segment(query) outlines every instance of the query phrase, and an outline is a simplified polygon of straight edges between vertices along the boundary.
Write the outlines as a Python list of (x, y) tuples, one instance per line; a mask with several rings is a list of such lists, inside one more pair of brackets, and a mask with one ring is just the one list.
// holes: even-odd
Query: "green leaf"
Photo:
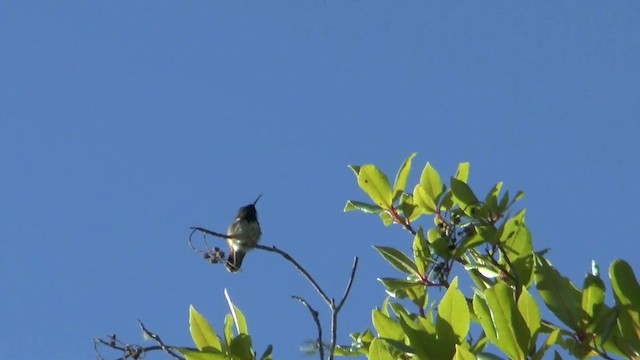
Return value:
[(543, 257), (536, 254), (535, 279), (537, 289), (540, 296), (546, 305), (556, 316), (561, 321), (573, 330), (580, 330), (582, 322), (581, 294), (579, 290), (572, 284), (568, 278), (564, 277)]
[(348, 200), (343, 211), (346, 212), (357, 210), (361, 211), (365, 213), (371, 213), (376, 214), (380, 213), (385, 210), (376, 205), (357, 201)]
[(440, 229), (436, 228), (431, 228), (427, 233), (427, 241), (431, 244), (432, 248), (437, 255), (440, 256), (446, 260), (448, 260), (451, 256), (450, 246), (451, 244), (450, 240), (440, 235)]
[(414, 153), (410, 154), (408, 158), (404, 162), (400, 168), (397, 174), (394, 183), (393, 195), (394, 193), (393, 200), (395, 201), (400, 198), (400, 196), (405, 190), (407, 182), (410, 172), (412, 163), (412, 159), (418, 154), (414, 152)]
[(512, 272), (514, 271), (521, 285), (527, 287), (530, 283), (532, 279), (533, 269), (533, 249), (531, 233), (526, 226), (524, 220), (524, 216), (527, 211), (523, 209), (505, 223), (500, 241), (504, 244), (506, 254), (500, 254), (508, 257), (513, 266)]
[(622, 337), (627, 341), (624, 347), (627, 354), (640, 352), (640, 286), (630, 265), (623, 260), (617, 259), (610, 265), (609, 274), (615, 299), (619, 309), (618, 320), (618, 324)]
[(425, 274), (430, 263), (432, 263), (431, 255), (428, 243), (424, 235), (422, 227), (420, 227), (416, 233), (414, 237), (413, 247), (414, 258), (419, 274)]
[(455, 345), (455, 353), (453, 359), (456, 360), (476, 360), (476, 356), (473, 353), (459, 345)]
[(195, 345), (199, 350), (210, 349), (222, 350), (222, 346), (220, 340), (208, 321), (191, 305), (189, 310), (190, 314), (189, 322), (190, 324), (190, 332)]
[(534, 298), (528, 291), (526, 287), (523, 287), (519, 299), (518, 297), (517, 305), (518, 309), (528, 328), (531, 335), (531, 340), (528, 346), (529, 350), (535, 346), (536, 335), (541, 325), (541, 315), (537, 304)]
[(603, 281), (599, 277), (589, 274), (585, 278), (583, 286), (582, 297), (582, 308), (587, 316), (588, 319), (586, 325), (588, 326), (593, 325), (601, 310), (604, 304), (605, 296), (605, 286)]
[(393, 224), (394, 222), (394, 220), (393, 219), (389, 213), (385, 211), (378, 214), (383, 221), (384, 226), (389, 226)]
[(424, 329), (420, 324), (416, 323), (405, 315), (401, 314), (399, 320), (403, 330), (409, 340), (409, 344), (412, 348), (419, 359), (439, 359), (444, 358), (438, 356), (442, 349), (437, 347), (437, 341), (434, 334), (431, 334)]
[(225, 316), (224, 327), (225, 342), (228, 346), (230, 344), (234, 336), (233, 331), (233, 323), (234, 325), (233, 317), (230, 313)]
[(463, 294), (458, 288), (458, 278), (455, 277), (442, 299), (438, 307), (438, 318), (436, 322), (436, 326), (440, 347), (450, 348), (451, 352), (446, 358), (450, 358), (455, 352), (455, 345), (461, 344), (464, 340), (469, 330), (470, 322), (470, 315), (467, 302)]
[(422, 215), (422, 209), (416, 204), (415, 204), (412, 196), (405, 193), (403, 193), (400, 198), (400, 209), (405, 217), (411, 222), (415, 221), (418, 218)]
[(430, 215), (435, 213), (437, 206), (434, 200), (427, 193), (419, 183), (414, 188), (413, 198), (413, 202), (419, 207), (422, 213)]
[(227, 354), (214, 352), (200, 351), (196, 350), (187, 348), (173, 348), (186, 357), (187, 360), (227, 360), (228, 358)]
[(469, 173), (470, 164), (469, 162), (465, 162), (459, 164), (455, 177), (456, 179), (461, 181), (465, 183), (468, 183)]
[(549, 348), (555, 345), (562, 345), (562, 340), (560, 336), (561, 332), (560, 328), (557, 328), (551, 332), (547, 338), (547, 339), (541, 348), (532, 356), (532, 360), (540, 360), (544, 359), (544, 355)]
[(254, 360), (255, 356), (252, 347), (252, 341), (250, 336), (245, 333), (241, 333), (230, 342), (229, 349), (231, 354), (234, 360)]
[(485, 299), (481, 297), (477, 294), (474, 294), (473, 301), (473, 308), (474, 312), (480, 323), (486, 335), (490, 342), (496, 344), (498, 340), (497, 339), (497, 335), (490, 310)]
[(465, 214), (470, 217), (474, 217), (478, 208), (480, 205), (480, 203), (475, 195), (471, 189), (466, 183), (462, 181), (452, 177), (450, 185), (453, 196), (454, 203), (458, 204)]
[(248, 328), (245, 317), (238, 307), (233, 304), (228, 293), (226, 289), (224, 289), (224, 293), (228, 303), (236, 328), (238, 334), (248, 334)]
[(358, 183), (362, 190), (379, 206), (385, 209), (391, 208), (393, 195), (389, 182), (385, 174), (379, 170), (376, 166), (369, 164), (361, 166), (358, 177)]
[(356, 177), (358, 177), (360, 170), (361, 167), (357, 165), (348, 165), (348, 166), (354, 173)]
[(525, 359), (530, 339), (530, 332), (516, 306), (511, 289), (504, 283), (500, 282), (485, 291), (486, 301), (491, 313), (496, 331), (497, 341), (496, 345), (512, 359)]
[(374, 246), (375, 249), (394, 267), (404, 273), (417, 276), (420, 276), (417, 266), (408, 256), (395, 248), (379, 246)]
[(381, 339), (375, 338), (371, 343), (368, 356), (369, 360), (395, 360), (395, 358), (390, 351), (388, 343)]
[(260, 358), (260, 360), (272, 360), (273, 358), (272, 354), (273, 348), (274, 347), (270, 344), (264, 352)]
[(438, 172), (433, 168), (428, 161), (421, 175), (419, 187), (424, 191), (420, 194), (425, 197), (424, 199), (430, 207), (431, 206), (434, 212), (437, 210), (437, 204), (441, 195), (445, 192), (445, 187)]
[(391, 318), (384, 314), (378, 309), (374, 309), (372, 312), (372, 320), (374, 327), (378, 333), (379, 337), (382, 337), (396, 340), (401, 342), (404, 338), (404, 333), (402, 327), (399, 322)]

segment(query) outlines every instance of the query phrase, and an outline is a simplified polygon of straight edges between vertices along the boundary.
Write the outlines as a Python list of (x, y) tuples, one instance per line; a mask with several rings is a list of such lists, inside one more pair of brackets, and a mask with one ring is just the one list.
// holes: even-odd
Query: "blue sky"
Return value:
[(0, 319), (0, 358), (93, 358), (92, 338), (113, 333), (130, 342), (143, 343), (136, 322), (139, 318), (171, 344), (189, 345), (188, 308), (191, 303), (220, 330), (227, 309), (223, 293), (225, 287), (247, 317), (258, 353), (273, 342), (277, 359), (302, 358), (298, 346), (316, 334), (308, 312), (289, 295), (305, 296), (327, 319), (327, 311), (310, 286), (286, 263), (271, 253), (249, 253), (239, 275), (205, 263), (186, 246), (190, 225), (224, 231), (239, 207), (264, 194), (258, 207), (265, 243), (290, 251), (337, 298), (343, 291), (354, 255), (360, 256), (360, 268), (340, 324), (339, 342), (349, 344), (348, 333), (370, 327), (371, 309), (381, 303), (385, 295), (376, 277), (397, 275), (370, 246), (383, 245), (409, 249), (410, 237), (398, 228), (384, 228), (376, 217), (342, 212), (346, 199), (366, 200), (347, 164), (375, 163), (392, 177), (405, 157), (416, 151), (413, 185), (427, 160), (444, 176), (453, 175), (458, 162), (471, 161), (471, 186), (483, 195), (497, 180), (513, 191), (524, 190), (528, 221), (536, 249), (551, 248), (550, 259), (578, 285), (594, 258), (604, 271), (619, 256), (639, 269), (636, 208), (640, 198), (637, 147), (640, 130), (640, 6), (637, 2), (479, 3), (323, 1), (313, 2), (73, 2), (58, 3), (2, 2), (0, 10), (0, 159), (3, 166), (0, 195)]

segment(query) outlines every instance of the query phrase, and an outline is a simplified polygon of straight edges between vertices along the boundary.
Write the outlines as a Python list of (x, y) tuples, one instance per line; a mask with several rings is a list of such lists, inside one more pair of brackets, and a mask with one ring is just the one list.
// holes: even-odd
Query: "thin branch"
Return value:
[(346, 288), (342, 298), (337, 306), (334, 298), (331, 299), (331, 304), (330, 306), (332, 314), (331, 321), (331, 341), (329, 359), (331, 360), (334, 358), (334, 354), (337, 343), (337, 325), (338, 315), (348, 296), (350, 292), (358, 265), (358, 257), (354, 257), (354, 260), (350, 277)]
[(317, 344), (319, 352), (320, 360), (324, 360), (324, 347), (322, 339), (322, 327), (319, 318), (319, 312), (314, 309), (306, 300), (301, 297), (293, 295), (292, 298), (302, 303), (306, 307), (307, 307), (311, 314), (313, 319), (316, 324), (318, 335)]
[(357, 258), (359, 257), (354, 257), (354, 261), (352, 267), (352, 271), (346, 288), (342, 298), (336, 308), (336, 311), (340, 312), (340, 310), (344, 304), (348, 296), (352, 286), (357, 268), (359, 259)]
[(171, 348), (171, 346), (167, 346), (161, 339), (158, 335), (149, 331), (139, 319), (139, 324), (143, 332), (144, 336), (149, 338), (155, 340), (164, 352), (168, 354), (174, 358), (178, 360), (186, 360), (186, 359), (175, 353)]
[(312, 285), (321, 296), (326, 303), (331, 308), (332, 301), (324, 291), (315, 280), (307, 271), (304, 267), (303, 267), (292, 257), (284, 251), (274, 246), (266, 246), (257, 244), (255, 248), (269, 252), (273, 252), (279, 254), (296, 267)]
[(233, 237), (225, 234), (219, 233), (209, 230), (205, 228), (199, 227), (190, 227), (192, 228), (189, 228), (193, 230), (192, 234), (197, 231), (203, 232), (203, 233), (211, 235), (217, 237), (227, 239), (231, 238)]

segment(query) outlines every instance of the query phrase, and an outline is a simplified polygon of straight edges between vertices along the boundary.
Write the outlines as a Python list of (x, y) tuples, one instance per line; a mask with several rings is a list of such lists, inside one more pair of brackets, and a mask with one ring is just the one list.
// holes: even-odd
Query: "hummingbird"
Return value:
[(257, 215), (256, 204), (262, 195), (261, 195), (252, 203), (240, 208), (234, 220), (227, 230), (227, 240), (230, 250), (226, 266), (228, 271), (234, 273), (240, 270), (243, 259), (247, 252), (254, 248), (260, 239), (261, 235), (261, 229)]

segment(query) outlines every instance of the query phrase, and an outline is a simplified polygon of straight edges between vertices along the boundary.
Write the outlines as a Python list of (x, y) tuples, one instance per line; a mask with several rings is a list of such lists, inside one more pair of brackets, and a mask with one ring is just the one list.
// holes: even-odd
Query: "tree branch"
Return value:
[(310, 312), (315, 323), (317, 328), (318, 334), (317, 344), (320, 358), (320, 360), (324, 360), (324, 345), (322, 339), (322, 327), (319, 318), (319, 313), (304, 299), (300, 297), (294, 295), (292, 298), (302, 303)]

